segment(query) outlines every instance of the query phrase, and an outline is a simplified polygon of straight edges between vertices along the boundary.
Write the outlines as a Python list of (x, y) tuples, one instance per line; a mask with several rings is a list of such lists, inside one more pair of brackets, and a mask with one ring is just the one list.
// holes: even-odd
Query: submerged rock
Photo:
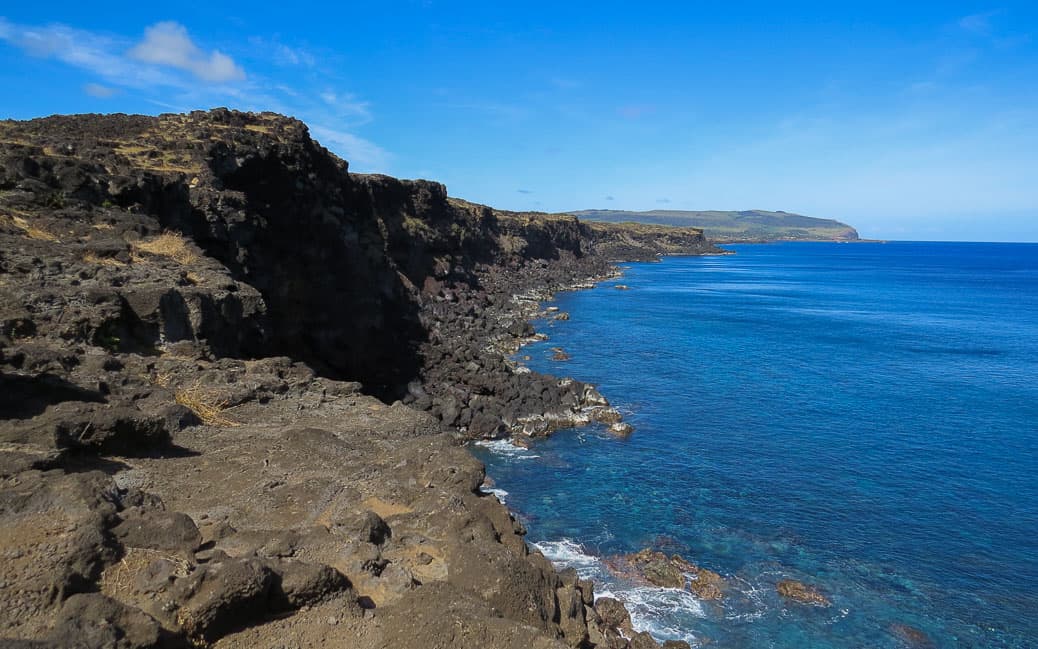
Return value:
[(807, 604), (827, 607), (831, 605), (830, 600), (826, 597), (815, 587), (796, 580), (789, 579), (778, 582), (776, 586), (777, 592), (783, 597), (802, 604)]
[(937, 646), (930, 637), (923, 631), (913, 626), (902, 623), (894, 623), (889, 626), (890, 632), (912, 649), (932, 649)]

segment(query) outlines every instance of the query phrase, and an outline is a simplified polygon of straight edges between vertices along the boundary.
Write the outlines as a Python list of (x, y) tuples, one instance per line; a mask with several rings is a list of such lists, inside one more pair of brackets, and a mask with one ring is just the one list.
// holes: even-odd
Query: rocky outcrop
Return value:
[(796, 580), (788, 579), (777, 582), (776, 589), (778, 594), (785, 598), (800, 604), (807, 604), (827, 607), (831, 605), (831, 601), (815, 587)]
[(633, 581), (648, 583), (665, 588), (687, 589), (703, 600), (721, 600), (724, 596), (724, 591), (727, 586), (726, 580), (718, 573), (691, 563), (679, 555), (668, 556), (664, 553), (646, 548), (636, 553), (610, 558), (605, 564), (615, 573)]
[(572, 217), (508, 213), (450, 198), (439, 183), (357, 175), (310, 138), (304, 124), (286, 117), (217, 110), (187, 115), (54, 117), (26, 122), (0, 122), (0, 524), (0, 639), (25, 646), (170, 647), (219, 642), (222, 647), (280, 646), (288, 636), (310, 646), (626, 647), (630, 642), (598, 612), (590, 584), (556, 570), (523, 542), (523, 529), (496, 500), (479, 494), (484, 469), (459, 444), (468, 437), (542, 433), (595, 420), (617, 425), (619, 416), (593, 386), (525, 371), (507, 358), (532, 332), (525, 320), (544, 296), (610, 273), (610, 259), (712, 250), (697, 230), (648, 232), (589, 226)]

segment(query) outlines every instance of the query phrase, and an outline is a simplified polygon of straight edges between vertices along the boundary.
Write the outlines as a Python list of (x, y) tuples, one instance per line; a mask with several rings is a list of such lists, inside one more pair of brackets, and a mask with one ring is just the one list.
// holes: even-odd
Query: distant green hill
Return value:
[(723, 242), (752, 241), (809, 240), (853, 241), (859, 239), (857, 231), (852, 227), (836, 220), (815, 218), (787, 212), (755, 210), (743, 211), (697, 211), (657, 210), (641, 212), (613, 210), (584, 210), (569, 213), (583, 220), (613, 222), (632, 222), (701, 228), (708, 239)]

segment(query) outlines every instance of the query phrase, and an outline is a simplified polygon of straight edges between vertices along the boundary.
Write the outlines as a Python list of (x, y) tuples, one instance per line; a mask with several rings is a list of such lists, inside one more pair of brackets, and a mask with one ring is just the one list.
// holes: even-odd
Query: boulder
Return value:
[(138, 609), (129, 607), (100, 593), (72, 595), (63, 605), (49, 639), (56, 646), (74, 649), (90, 649), (101, 647), (116, 649), (155, 649), (184, 645), (164, 631), (157, 620)]
[(393, 535), (387, 523), (373, 511), (365, 511), (352, 514), (334, 524), (333, 531), (347, 537), (376, 545), (381, 545)]
[(608, 628), (624, 631), (630, 631), (632, 627), (630, 615), (623, 603), (614, 598), (606, 597), (599, 597), (595, 602), (594, 609), (602, 623)]
[(111, 531), (125, 546), (160, 550), (193, 552), (202, 544), (202, 536), (192, 519), (185, 514), (178, 512), (170, 512), (160, 509), (134, 507), (120, 513), (121, 522)]
[(5, 479), (0, 494), (0, 513), (4, 517), (0, 529), (0, 574), (0, 627), (4, 634), (21, 634), (21, 630), (46, 627), (66, 596), (93, 589), (104, 568), (119, 560), (120, 546), (108, 530), (115, 519), (117, 490), (110, 477), (99, 471), (67, 474), (58, 470), (44, 471), (29, 470)]
[(349, 597), (352, 592), (349, 580), (334, 568), (323, 564), (314, 564), (293, 560), (268, 560), (267, 565), (276, 576), (271, 589), (270, 604), (272, 610), (277, 611), (292, 610), (321, 603), (328, 600), (345, 595)]
[(263, 618), (268, 613), (268, 602), (275, 579), (274, 572), (259, 560), (243, 558), (226, 558), (201, 567), (186, 577), (177, 580), (174, 586), (175, 600), (181, 603), (176, 616), (185, 632), (193, 638), (211, 641), (231, 631)]
[(619, 437), (628, 437), (634, 430), (633, 426), (625, 422), (616, 422), (609, 425), (609, 432)]

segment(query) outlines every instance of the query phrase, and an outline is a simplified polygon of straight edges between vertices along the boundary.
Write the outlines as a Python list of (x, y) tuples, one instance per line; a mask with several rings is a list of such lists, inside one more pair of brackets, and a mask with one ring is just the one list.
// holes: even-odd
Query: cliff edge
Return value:
[(620, 622), (598, 612), (591, 584), (556, 570), (523, 542), (523, 529), (493, 497), (482, 495), (483, 469), (460, 444), (465, 438), (537, 434), (610, 414), (605, 398), (581, 382), (520, 371), (507, 357), (531, 331), (525, 319), (538, 297), (609, 273), (611, 260), (717, 252), (696, 229), (636, 228), (584, 224), (576, 218), (504, 212), (452, 198), (439, 183), (350, 174), (347, 165), (311, 139), (305, 125), (288, 117), (221, 110), (158, 117), (85, 115), (0, 123), (0, 549), (0, 635), (6, 646), (159, 647), (187, 646), (452, 647), (654, 646), (646, 636), (621, 637)]

